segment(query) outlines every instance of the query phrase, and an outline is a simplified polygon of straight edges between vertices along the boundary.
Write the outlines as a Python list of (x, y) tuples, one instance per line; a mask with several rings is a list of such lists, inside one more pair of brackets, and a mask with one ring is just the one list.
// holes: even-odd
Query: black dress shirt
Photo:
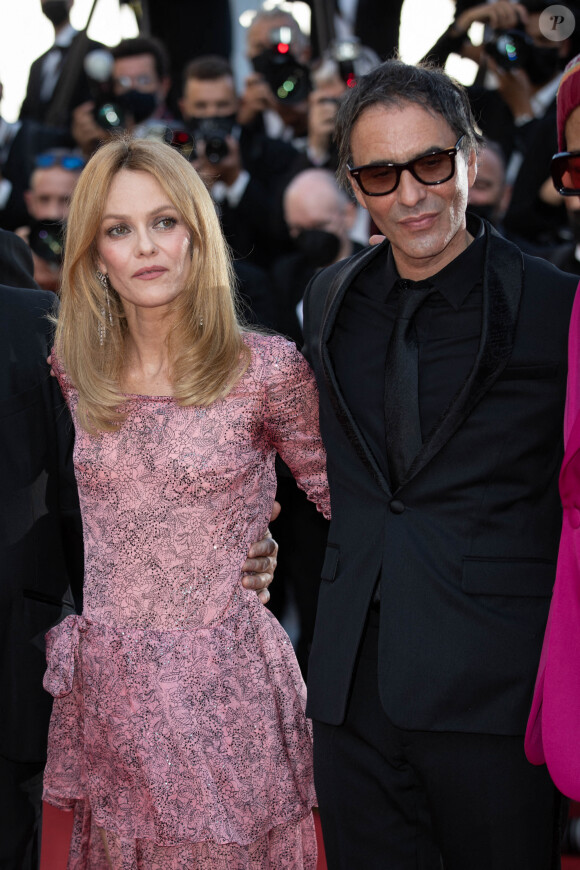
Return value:
[[(414, 320), (419, 352), (419, 411), (423, 441), (437, 424), (471, 371), (479, 346), (481, 330), (484, 247), (484, 230), (480, 219), (470, 217), (468, 229), (475, 239), (467, 248), (442, 270), (428, 279), (436, 288), (417, 313)], [(392, 290), (399, 277), (390, 248), (387, 258), (377, 257), (357, 278), (344, 298), (330, 342), (330, 351), (338, 381), (348, 407), (384, 473), (388, 476), (384, 423), (384, 376), (386, 355), (397, 309), (397, 294)]]

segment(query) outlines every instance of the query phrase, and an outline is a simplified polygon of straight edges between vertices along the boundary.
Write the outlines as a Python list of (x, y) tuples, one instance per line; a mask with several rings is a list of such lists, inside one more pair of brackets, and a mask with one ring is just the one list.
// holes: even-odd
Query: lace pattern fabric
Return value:
[[(310, 498), (329, 514), (324, 453), (318, 432), (318, 401), (311, 371), (292, 344), (278, 337), (247, 335), (252, 352), (251, 365), (227, 398), (206, 408), (183, 408), (169, 397), (127, 397), (128, 419), (114, 432), (91, 436), (77, 427), (74, 455), (85, 537), (85, 603), (83, 617), (70, 617), (48, 633), (46, 687), (55, 697), (45, 781), (45, 799), (62, 807), (84, 802), (82, 829), (87, 832), (86, 813), (109, 833), (120, 856), (114, 867), (154, 866), (150, 863), (126, 863), (148, 849), (169, 849), (175, 857), (197, 848), (194, 864), (168, 863), (159, 866), (220, 868), (220, 850), (236, 847), (241, 867), (301, 868), (312, 864), (314, 830), (307, 820), (314, 802), (310, 727), (304, 715), (305, 690), (288, 636), (252, 592), (242, 589), (240, 569), (250, 544), (265, 533), (275, 491), (274, 456), (278, 450)], [(55, 358), (54, 366), (74, 417), (77, 395)]]

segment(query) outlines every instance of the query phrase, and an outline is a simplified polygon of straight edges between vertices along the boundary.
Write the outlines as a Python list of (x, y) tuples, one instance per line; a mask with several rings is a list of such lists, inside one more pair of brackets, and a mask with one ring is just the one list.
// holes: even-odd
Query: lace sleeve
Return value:
[(319, 417), (318, 394), (314, 376), (307, 362), (292, 342), (277, 336), (270, 336), (268, 340), (264, 373), (265, 377), (266, 411), (264, 424), (269, 440), (289, 467), (297, 482), (326, 518), (330, 519), (330, 503), (326, 471), (326, 455), (319, 431)]

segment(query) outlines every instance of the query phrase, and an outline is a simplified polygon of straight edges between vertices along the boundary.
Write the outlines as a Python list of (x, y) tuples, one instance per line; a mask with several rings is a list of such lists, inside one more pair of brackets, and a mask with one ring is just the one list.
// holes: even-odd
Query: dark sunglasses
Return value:
[(74, 171), (82, 170), (87, 162), (83, 158), (75, 155), (58, 155), (47, 153), (35, 156), (35, 168), (51, 168), (57, 166), (61, 167), (67, 170)]
[(424, 185), (437, 185), (445, 182), (452, 178), (455, 172), (455, 158), (462, 140), (463, 134), (457, 141), (453, 148), (436, 151), (404, 163), (376, 163), (355, 167), (347, 166), (349, 173), (357, 181), (358, 185), (364, 194), (370, 196), (382, 196), (392, 193), (398, 187), (403, 170), (408, 170), (415, 179)]
[(567, 196), (580, 195), (580, 151), (575, 151), (571, 152), (563, 152), (555, 154), (552, 158), (551, 163), (551, 174), (554, 185), (557, 191), (562, 195)]
[(182, 129), (175, 129), (161, 125), (154, 125), (146, 131), (144, 138), (151, 139), (167, 144), (179, 151), (185, 157), (189, 160), (194, 150), (194, 139), (188, 132)]

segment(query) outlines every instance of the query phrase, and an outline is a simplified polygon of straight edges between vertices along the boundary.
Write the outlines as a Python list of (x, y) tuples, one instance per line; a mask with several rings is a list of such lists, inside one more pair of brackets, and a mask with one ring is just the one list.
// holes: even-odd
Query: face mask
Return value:
[(337, 257), (339, 253), (341, 242), (340, 238), (335, 234), (327, 231), (315, 229), (301, 231), (294, 241), (297, 248), (303, 255), (307, 263), (314, 268), (318, 268), (331, 264)]
[(143, 122), (153, 114), (158, 105), (158, 96), (154, 93), (145, 93), (135, 90), (130, 90), (119, 96), (116, 100), (133, 118), (136, 124)]
[(46, 0), (46, 2), (42, 4), (42, 12), (55, 27), (58, 27), (67, 20), (69, 13), (68, 3), (64, 0)]

